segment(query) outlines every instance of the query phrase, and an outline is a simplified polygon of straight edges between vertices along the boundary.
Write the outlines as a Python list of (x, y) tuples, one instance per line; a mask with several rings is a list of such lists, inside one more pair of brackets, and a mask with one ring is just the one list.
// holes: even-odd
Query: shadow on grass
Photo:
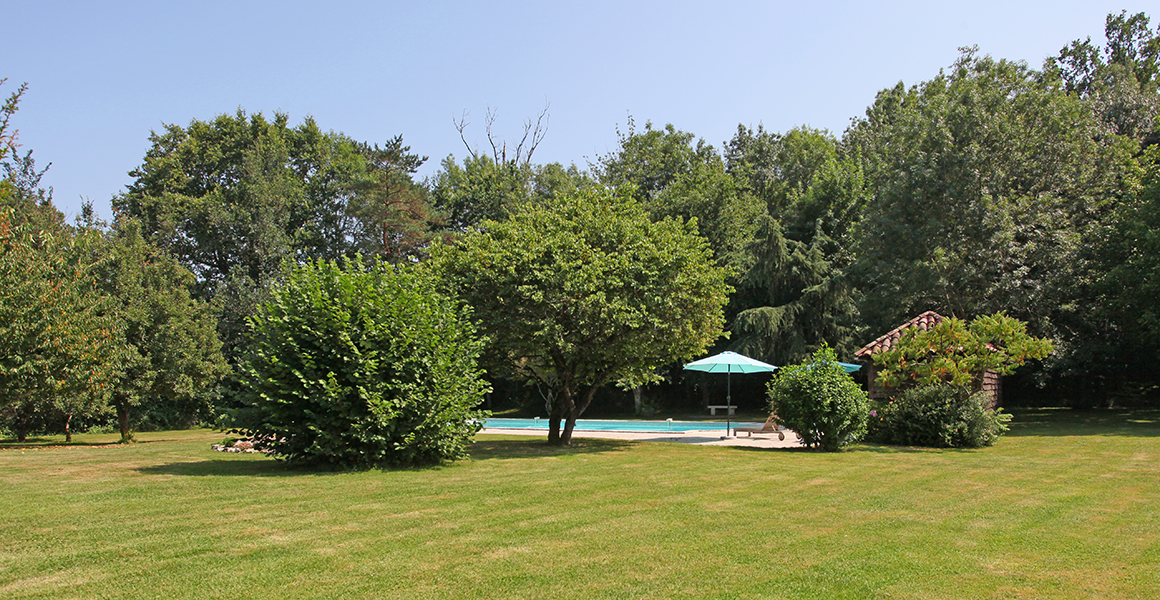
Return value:
[(100, 447), (119, 446), (130, 447), (137, 444), (147, 444), (165, 440), (158, 440), (136, 441), (129, 444), (123, 444), (119, 441), (97, 442), (84, 442), (78, 441), (66, 442), (49, 438), (30, 438), (23, 442), (12, 440), (0, 440), (0, 449), (28, 449), (32, 450), (41, 449), (49, 449), (67, 447)]
[[(284, 477), (332, 475), (376, 469), (347, 469), (291, 465), (277, 460), (260, 457), (239, 457), (165, 463), (137, 468), (138, 472), (150, 475), (169, 475), (193, 477), (228, 476), (259, 477)], [(637, 444), (631, 441), (594, 439), (574, 439), (572, 446), (560, 447), (548, 446), (542, 438), (477, 441), (469, 446), (469, 460), (494, 460), (566, 456), (623, 450)], [(378, 470), (385, 472), (419, 470), (439, 468), (440, 464), (424, 467), (384, 467)]]
[(57, 440), (52, 440), (48, 438), (30, 438), (21, 442), (14, 440), (0, 440), (0, 448), (10, 448), (20, 450), (32, 450), (40, 448), (61, 448), (74, 446), (79, 448), (101, 446), (115, 446), (116, 442), (65, 442)]
[(1098, 410), (1062, 409), (1016, 409), (1009, 412), (1014, 416), (1007, 435), (1012, 437), (1053, 436), (1108, 436), (1153, 437), (1160, 436), (1160, 410)]
[(589, 438), (573, 438), (571, 446), (549, 446), (544, 438), (530, 438), (522, 439), (478, 440), (467, 447), (471, 460), (495, 460), (565, 456), (624, 450), (636, 446), (639, 442), (624, 440)]
[(914, 454), (938, 452), (969, 452), (979, 449), (934, 448), (902, 446), (895, 446), (867, 443), (863, 442), (843, 449), (837, 452), (827, 452), (817, 449), (802, 446), (794, 447), (771, 447), (773, 448), (735, 446), (730, 449), (743, 452), (768, 453), (807, 454), (813, 454), (821, 456), (828, 455), (854, 454), (866, 452), (880, 454)]
[(215, 476), (280, 477), (310, 475), (328, 475), (341, 473), (342, 471), (311, 468), (295, 466), (271, 459), (246, 460), (211, 459), (199, 461), (177, 462), (141, 467), (136, 471), (151, 475), (171, 475), (196, 477)]
[(866, 452), (880, 454), (918, 454), (936, 452), (969, 452), (979, 449), (961, 448), (939, 448), (916, 446), (898, 446), (863, 442), (849, 449), (853, 452)]

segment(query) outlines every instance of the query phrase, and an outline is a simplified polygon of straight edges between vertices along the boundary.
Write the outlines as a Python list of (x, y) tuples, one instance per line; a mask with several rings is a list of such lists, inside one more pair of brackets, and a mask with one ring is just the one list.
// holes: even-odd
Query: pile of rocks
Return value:
[(220, 452), (239, 453), (249, 453), (268, 452), (265, 450), (255, 448), (253, 442), (249, 440), (238, 440), (230, 444), (215, 444), (211, 446), (213, 450)]

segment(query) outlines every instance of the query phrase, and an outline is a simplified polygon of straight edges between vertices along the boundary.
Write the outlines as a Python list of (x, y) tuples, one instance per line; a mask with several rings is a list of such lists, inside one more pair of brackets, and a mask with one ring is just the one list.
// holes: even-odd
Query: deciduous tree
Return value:
[(761, 202), (728, 174), (725, 163), (714, 147), (690, 133), (678, 130), (670, 123), (659, 129), (647, 122), (643, 130), (638, 130), (630, 118), (627, 132), (618, 132), (619, 146), (617, 150), (599, 158), (593, 169), (596, 177), (607, 186), (631, 186), (633, 197), (640, 202), (656, 220), (675, 217), (687, 220), (695, 217), (698, 233), (708, 241), (719, 264), (730, 267), (736, 276), (748, 268), (746, 248), (753, 238), (757, 219), (763, 212)]
[(451, 291), (473, 308), (481, 333), (490, 340), (490, 364), (503, 365), (533, 381), (548, 374), (558, 386), (559, 396), (549, 416), (549, 443), (569, 444), (575, 424), (601, 386), (647, 373), (662, 364), (694, 357), (720, 335), (727, 293), (726, 270), (713, 264), (710, 250), (688, 221), (671, 218), (653, 222), (642, 206), (625, 194), (601, 190), (587, 190), (529, 205), (504, 222), (490, 221), (446, 247), (434, 249), (430, 265)]
[(49, 231), (37, 229), (30, 223), (13, 226), (10, 209), (0, 213), (0, 418), (22, 441), (31, 430), (60, 424), (67, 431), (71, 418), (81, 412), (99, 414), (105, 405), (89, 400), (107, 393), (114, 370), (114, 355), (118, 350), (119, 323), (110, 315), (108, 299), (100, 293), (93, 273), (99, 264), (85, 248), (93, 241), (85, 236), (72, 236), (65, 230)]
[(109, 398), (117, 417), (117, 424), (123, 441), (131, 441), (133, 425), (132, 414), (135, 409), (152, 416), (157, 426), (180, 427), (212, 419), (212, 401), (219, 381), (228, 371), (215, 330), (214, 318), (207, 303), (191, 297), (190, 291), (194, 283), (193, 275), (174, 260), (146, 242), (135, 221), (122, 221), (117, 230), (110, 232), (100, 248), (108, 257), (96, 274), (98, 283), (112, 303), (110, 314), (118, 323), (116, 343), (121, 349), (116, 358)]
[(264, 297), (264, 290), (284, 260), (352, 256), (355, 252), (384, 253), (398, 259), (417, 251), (433, 218), (409, 177), (424, 159), (410, 153), (398, 137), (381, 147), (357, 143), (340, 133), (323, 133), (312, 118), (292, 128), (285, 114), (276, 114), (273, 120), (239, 111), (233, 115), (221, 115), (210, 121), (193, 120), (187, 127), (169, 125), (150, 136), (151, 145), (141, 166), (129, 173), (135, 178), (128, 191), (112, 200), (118, 219), (138, 219), (148, 240), (174, 256), (197, 277), (197, 297), (213, 301), (219, 313), (219, 332), (229, 356), (237, 357), (246, 318)]
[(931, 309), (959, 316), (1006, 311), (1029, 321), (1035, 331), (1065, 338), (1069, 333), (1058, 329), (1083, 319), (1069, 299), (1080, 297), (1076, 285), (1087, 277), (1081, 242), (1115, 204), (1134, 145), (1125, 139), (1103, 138), (1090, 110), (1081, 100), (1021, 64), (979, 55), (968, 49), (947, 72), (911, 88), (900, 86), (881, 92), (865, 118), (854, 124), (845, 139), (860, 154), (873, 196), (857, 234), (858, 279), (866, 294), (861, 313), (872, 328), (883, 329), (913, 313)]
[(1129, 16), (1125, 10), (1118, 14), (1107, 14), (1105, 26), (1106, 45), (1101, 48), (1093, 44), (1090, 37), (1072, 42), (1061, 50), (1058, 56), (1047, 59), (1044, 70), (1047, 75), (1062, 81), (1066, 90), (1089, 102), (1098, 119), (1116, 134), (1129, 137), (1146, 146), (1160, 141), (1160, 133), (1155, 122), (1160, 110), (1160, 30), (1150, 30), (1148, 15), (1142, 12)]

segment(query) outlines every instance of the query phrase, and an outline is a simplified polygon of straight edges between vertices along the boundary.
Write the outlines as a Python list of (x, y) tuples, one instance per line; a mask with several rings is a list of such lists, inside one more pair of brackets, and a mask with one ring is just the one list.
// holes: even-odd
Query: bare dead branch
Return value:
[[(517, 147), (515, 161), (529, 164), (536, 149), (543, 140), (546, 135), (548, 124), (550, 103), (545, 102), (545, 106), (538, 115), (534, 123), (530, 117), (525, 121), (524, 132), (522, 139)], [(528, 143), (527, 152), (523, 154), (525, 143)]]
[(469, 111), (464, 110), (460, 118), (457, 120), (453, 118), (453, 123), (457, 131), (459, 132), (461, 140), (473, 158), (478, 158), (476, 150), (468, 143), (465, 137), (465, 129), (469, 124), (466, 120)]
[[(550, 104), (546, 102), (544, 107), (534, 121), (530, 118), (525, 121), (523, 135), (515, 149), (512, 162), (525, 165), (531, 162), (534, 152), (546, 136), (549, 120), (549, 112)], [(492, 151), (492, 156), (497, 164), (504, 164), (508, 162), (508, 143), (494, 133), (494, 127), (498, 114), (497, 110), (488, 106), (485, 118), (485, 134)], [(465, 133), (466, 127), (470, 124), (466, 121), (467, 111), (464, 111), (463, 116), (453, 121), (461, 139), (473, 158), (478, 158), (478, 151), (467, 142)]]
[(506, 162), (506, 143), (501, 143), (502, 151), (497, 146), (496, 140), (493, 136), (493, 125), (497, 117), (497, 111), (488, 105), (485, 123), (486, 136), (493, 151), (493, 157), (497, 164), (501, 164)]

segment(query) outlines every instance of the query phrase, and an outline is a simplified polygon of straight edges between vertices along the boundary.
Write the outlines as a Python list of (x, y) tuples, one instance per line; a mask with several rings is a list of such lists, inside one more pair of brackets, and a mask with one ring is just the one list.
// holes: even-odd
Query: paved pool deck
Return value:
[[(785, 440), (779, 440), (778, 435), (766, 433), (750, 435), (743, 433), (733, 438), (722, 439), (722, 431), (708, 430), (666, 433), (613, 431), (578, 431), (573, 432), (573, 438), (592, 438), (681, 443), (715, 446), (730, 446), (754, 448), (799, 448), (803, 446), (793, 431), (785, 430)], [(546, 430), (487, 428), (480, 433), (489, 434), (539, 436), (546, 438)], [(748, 423), (742, 426), (752, 426)]]

